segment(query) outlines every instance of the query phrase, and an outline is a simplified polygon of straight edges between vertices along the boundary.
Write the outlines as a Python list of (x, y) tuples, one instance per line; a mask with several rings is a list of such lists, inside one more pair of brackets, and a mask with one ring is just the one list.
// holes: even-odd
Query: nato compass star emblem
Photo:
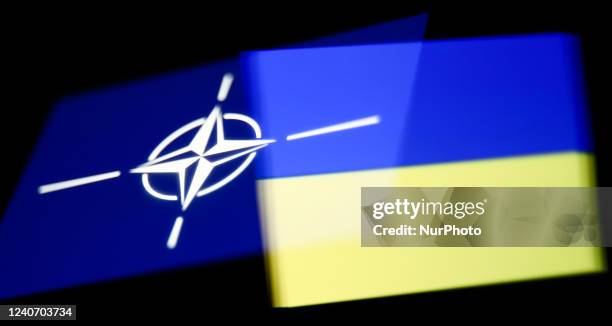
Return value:
[[(234, 78), (230, 72), (223, 76), (217, 96), (217, 103), (209, 115), (186, 124), (170, 134), (153, 149), (146, 162), (130, 170), (130, 174), (140, 174), (143, 187), (147, 193), (160, 200), (179, 201), (183, 213), (193, 203), (194, 199), (207, 195), (228, 184), (242, 173), (253, 161), (258, 150), (276, 141), (269, 139), (262, 139), (261, 127), (254, 119), (242, 114), (222, 112), (221, 105), (227, 97)], [(378, 124), (380, 120), (378, 115), (372, 116), (288, 135), (285, 141), (290, 141), (371, 125)], [(43, 185), (38, 188), (38, 194), (43, 194), (119, 177), (120, 170), (101, 174)], [(150, 175), (165, 174), (175, 175), (178, 180), (178, 194), (168, 194), (157, 189), (152, 185)], [(255, 139), (233, 139), (226, 136), (223, 125), (227, 121), (236, 121), (251, 129)], [(220, 180), (207, 186), (206, 182), (214, 169), (229, 162), (240, 158), (244, 161)], [(183, 223), (183, 216), (176, 218), (166, 244), (168, 249), (175, 249)], [(186, 146), (170, 151), (165, 150), (182, 136), (195, 130), (195, 134)]]
[[(178, 176), (181, 209), (185, 211), (195, 198), (202, 196), (222, 187), (238, 176), (254, 159), (256, 151), (275, 141), (262, 139), (260, 129), (256, 122), (247, 116), (239, 114), (222, 114), (220, 106), (216, 106), (207, 118), (198, 120), (186, 125), (163, 140), (153, 151), (149, 157), (149, 161), (129, 172), (142, 174), (142, 181), (147, 192), (155, 197), (162, 199), (177, 200), (176, 196), (165, 196), (151, 187), (148, 178), (148, 174), (174, 174)], [(257, 139), (241, 140), (226, 139), (223, 124), (224, 119), (230, 119), (242, 121), (253, 129)], [(214, 168), (245, 155), (249, 155), (247, 159), (235, 170), (223, 179), (215, 184), (202, 189), (203, 185)], [(163, 149), (178, 137), (195, 128), (199, 130), (188, 145), (182, 148), (163, 155), (158, 156)], [(195, 165), (195, 171), (190, 180), (186, 180), (187, 169)]]

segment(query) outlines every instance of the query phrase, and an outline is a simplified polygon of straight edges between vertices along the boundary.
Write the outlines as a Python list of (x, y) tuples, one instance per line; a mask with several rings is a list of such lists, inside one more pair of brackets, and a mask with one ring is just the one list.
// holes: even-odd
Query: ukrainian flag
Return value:
[[(360, 187), (374, 186), (456, 187), (463, 186), (594, 186), (594, 165), (581, 72), (577, 40), (570, 35), (548, 34), (514, 37), (278, 50), (251, 52), (243, 58), (254, 112), (267, 137), (278, 139), (277, 143), (261, 153), (258, 169), (258, 193), (274, 306), (289, 307), (393, 295), (601, 271), (605, 268), (600, 250), (596, 248), (361, 248), (360, 231)], [(370, 121), (360, 127), (301, 138), (302, 132), (357, 121)]]

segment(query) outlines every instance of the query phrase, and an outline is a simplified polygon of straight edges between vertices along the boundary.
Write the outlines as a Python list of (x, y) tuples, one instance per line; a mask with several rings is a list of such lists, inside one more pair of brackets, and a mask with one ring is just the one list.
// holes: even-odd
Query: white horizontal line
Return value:
[(50, 184), (40, 186), (38, 189), (38, 194), (43, 194), (51, 192), (79, 186), (91, 183), (93, 183), (113, 178), (120, 177), (120, 171), (114, 171), (110, 172), (91, 176), (69, 180)]
[(311, 130), (298, 133), (292, 134), (286, 137), (286, 140), (289, 141), (309, 137), (325, 134), (346, 130), (378, 124), (380, 122), (380, 118), (377, 114), (373, 116), (367, 117), (342, 123)]

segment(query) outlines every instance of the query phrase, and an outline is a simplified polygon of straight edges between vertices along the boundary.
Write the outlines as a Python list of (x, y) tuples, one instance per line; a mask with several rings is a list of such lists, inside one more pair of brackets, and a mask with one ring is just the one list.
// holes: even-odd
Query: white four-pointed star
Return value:
[[(181, 206), (183, 211), (188, 207), (204, 184), (214, 167), (258, 150), (275, 141), (273, 140), (256, 139), (248, 140), (232, 140), (224, 138), (223, 117), (220, 106), (216, 106), (204, 122), (188, 145), (182, 148), (161, 156), (129, 171), (132, 173), (151, 174), (160, 173), (175, 173), (178, 177)], [(187, 169), (196, 163), (195, 171), (188, 186), (186, 184)], [(208, 145), (216, 135), (216, 142), (212, 147)], [(184, 154), (189, 155), (185, 158), (176, 158)], [(226, 157), (221, 154), (228, 154)], [(212, 134), (216, 129), (216, 134)]]

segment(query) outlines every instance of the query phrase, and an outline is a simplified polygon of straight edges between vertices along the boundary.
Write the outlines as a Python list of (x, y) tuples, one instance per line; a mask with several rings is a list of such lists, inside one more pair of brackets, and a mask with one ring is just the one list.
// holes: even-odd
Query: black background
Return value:
[[(2, 51), (9, 58), (3, 60), (4, 91), (0, 113), (0, 129), (2, 180), (0, 187), (0, 210), (4, 210), (53, 102), (66, 95), (201, 64), (237, 54), (242, 50), (269, 48), (315, 38), (425, 12), (430, 14), (425, 38), (432, 39), (556, 31), (569, 32), (581, 36), (586, 77), (596, 144), (598, 185), (611, 186), (609, 131), (607, 113), (611, 107), (607, 88), (609, 84), (609, 20), (603, 7), (590, 7), (585, 4), (521, 4), (503, 1), (489, 4), (403, 4), (395, 6), (352, 4), (337, 8), (307, 3), (284, 3), (265, 8), (234, 3), (224, 8), (206, 5), (192, 8), (106, 7), (102, 5), (69, 9), (35, 6), (6, 11)], [(271, 308), (263, 258), (259, 258), (186, 269), (85, 286), (9, 300), (4, 303), (59, 304), (78, 304), (79, 319), (122, 316), (131, 317), (193, 317), (205, 319), (211, 314), (221, 313), (227, 316), (250, 316), (253, 312), (271, 316), (301, 316), (314, 315), (350, 317), (386, 314), (411, 320), (416, 312), (438, 317), (472, 314), (493, 311), (505, 316), (528, 311), (542, 312), (551, 317), (589, 317), (604, 312), (611, 278), (609, 273), (524, 282), (324, 305), (287, 310)]]

